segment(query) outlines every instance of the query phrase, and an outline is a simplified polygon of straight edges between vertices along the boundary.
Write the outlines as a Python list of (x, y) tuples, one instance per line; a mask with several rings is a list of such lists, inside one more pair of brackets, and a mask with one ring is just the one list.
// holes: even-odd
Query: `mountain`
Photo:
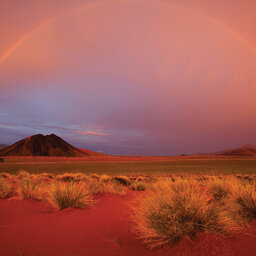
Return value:
[(81, 151), (87, 155), (96, 156), (102, 156), (105, 154), (101, 153), (92, 151), (86, 149), (78, 148), (77, 149)]
[(82, 157), (94, 155), (98, 155), (98, 153), (90, 151), (78, 149), (68, 143), (61, 138), (53, 134), (45, 136), (41, 134), (37, 134), (26, 138), (19, 141), (1, 150), (0, 151), (0, 156), (37, 156), (72, 157)]
[(256, 156), (256, 146), (252, 144), (247, 144), (237, 148), (224, 150), (214, 153), (214, 155), (225, 156)]
[(4, 144), (0, 144), (0, 150), (5, 148), (9, 145)]

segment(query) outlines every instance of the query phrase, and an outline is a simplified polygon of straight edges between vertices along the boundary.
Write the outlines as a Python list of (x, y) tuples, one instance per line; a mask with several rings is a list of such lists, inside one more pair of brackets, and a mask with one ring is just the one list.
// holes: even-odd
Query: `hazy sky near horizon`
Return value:
[(46, 134), (55, 133), (74, 145), (111, 154), (172, 155), (184, 153), (211, 152), (248, 143), (256, 143), (256, 15), (256, 0), (226, 0), (222, 1), (200, 0), (58, 0), (1, 0), (0, 8), (0, 143), (10, 144), (25, 137), (39, 133)]

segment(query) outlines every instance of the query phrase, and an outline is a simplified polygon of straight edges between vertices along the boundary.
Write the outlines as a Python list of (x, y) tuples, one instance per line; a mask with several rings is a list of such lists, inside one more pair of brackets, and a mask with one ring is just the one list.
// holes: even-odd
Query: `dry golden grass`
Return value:
[(233, 195), (234, 191), (238, 189), (242, 186), (241, 182), (236, 178), (232, 176), (229, 176), (225, 177), (211, 177), (207, 179), (205, 185), (206, 187), (213, 196), (216, 201), (220, 201), (229, 198)]
[(20, 170), (18, 175), (17, 176), (18, 179), (28, 178), (30, 175), (29, 173), (23, 170)]
[(100, 176), (100, 181), (103, 182), (109, 182), (111, 179), (112, 178), (108, 175), (104, 174)]
[(32, 177), (28, 178), (23, 178), (20, 183), (19, 192), (22, 195), (23, 199), (43, 200), (45, 196), (45, 189), (40, 180), (36, 177)]
[(131, 181), (129, 177), (125, 176), (116, 176), (111, 179), (114, 181), (116, 181), (125, 186), (127, 186), (131, 185)]
[(0, 178), (0, 198), (2, 199), (12, 197), (14, 194), (14, 188), (10, 185), (8, 181), (3, 178)]
[(152, 175), (110, 176), (105, 174), (101, 175), (94, 174), (90, 175), (85, 175), (81, 173), (67, 173), (55, 176), (49, 173), (31, 174), (21, 170), (17, 176), (11, 176), (7, 173), (0, 173), (0, 198), (6, 198), (12, 196), (15, 191), (11, 183), (17, 183), (13, 186), (18, 186), (18, 190), (24, 199), (47, 200), (60, 210), (68, 207), (79, 208), (83, 208), (94, 204), (94, 196), (100, 193), (110, 193), (120, 195), (124, 195), (130, 190), (142, 191), (131, 207), (132, 211), (132, 220), (134, 225), (133, 229), (137, 236), (141, 238), (152, 248), (160, 246), (173, 244), (183, 237), (191, 240), (198, 232), (203, 232), (215, 234), (223, 236), (231, 236), (240, 230), (252, 220), (256, 218), (256, 198), (254, 181), (256, 176), (240, 175), (233, 176), (199, 175)]
[(85, 182), (85, 185), (87, 188), (91, 193), (91, 194), (96, 195), (102, 193), (109, 193), (114, 194), (121, 195), (121, 196), (126, 194), (128, 190), (128, 188), (122, 185), (118, 182), (114, 180), (107, 181), (103, 181), (91, 178), (89, 181)]
[(48, 192), (49, 196), (48, 200), (55, 206), (60, 210), (71, 207), (72, 208), (84, 208), (90, 206), (94, 203), (93, 197), (89, 191), (83, 184), (79, 183), (66, 183), (63, 182), (59, 183), (53, 183), (50, 188)]
[(140, 191), (144, 191), (149, 189), (152, 185), (147, 182), (143, 179), (137, 179), (131, 183), (130, 188), (133, 190)]
[(236, 186), (233, 186), (232, 196), (233, 202), (233, 208), (236, 207), (237, 209), (236, 213), (246, 221), (249, 222), (254, 219), (256, 218), (256, 198), (255, 187), (255, 183), (254, 183), (247, 182)]
[(146, 192), (136, 200), (132, 207), (132, 220), (134, 224), (133, 230), (141, 238), (152, 248), (175, 243), (182, 237), (189, 239), (193, 237), (199, 232), (204, 232), (227, 236), (231, 235), (238, 230), (235, 222), (226, 209), (221, 207), (205, 189), (194, 179), (180, 179), (174, 182), (166, 179), (157, 181), (154, 189)]

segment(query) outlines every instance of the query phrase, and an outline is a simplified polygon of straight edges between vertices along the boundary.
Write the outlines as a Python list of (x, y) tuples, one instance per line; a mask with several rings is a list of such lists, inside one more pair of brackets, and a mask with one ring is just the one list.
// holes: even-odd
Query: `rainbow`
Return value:
[[(55, 22), (60, 19), (73, 14), (80, 11), (96, 6), (101, 5), (107, 5), (111, 4), (120, 3), (121, 1), (108, 0), (107, 2), (104, 0), (93, 0), (93, 2), (88, 2), (80, 6), (74, 8), (68, 11), (57, 16), (51, 18), (41, 23), (26, 33), (13, 44), (8, 48), (4, 51), (0, 57), (0, 64), (3, 64), (5, 60), (7, 60), (15, 51), (17, 49), (30, 38), (41, 29)], [(159, 4), (166, 6), (166, 5), (170, 5), (174, 8), (176, 8), (186, 12), (200, 18), (213, 25), (223, 30), (227, 33), (231, 35), (238, 40), (253, 53), (256, 54), (256, 46), (254, 45), (248, 40), (228, 26), (213, 19), (201, 13), (200, 13), (193, 9), (187, 8), (183, 6), (177, 4), (171, 3), (167, 0), (159, 0), (157, 1), (150, 1), (151, 2)], [(138, 0), (137, 3), (149, 3), (149, 1), (142, 0)], [(122, 3), (130, 3), (132, 1), (122, 0)]]

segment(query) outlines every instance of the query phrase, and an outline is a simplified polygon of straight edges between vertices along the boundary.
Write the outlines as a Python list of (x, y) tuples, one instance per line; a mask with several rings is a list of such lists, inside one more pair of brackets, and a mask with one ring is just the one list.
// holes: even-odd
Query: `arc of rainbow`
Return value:
[[(43, 28), (60, 19), (79, 11), (95, 6), (100, 5), (106, 5), (111, 4), (120, 3), (120, 1), (110, 1), (106, 2), (103, 0), (92, 0), (95, 2), (88, 2), (71, 10), (57, 16), (51, 18), (38, 25), (29, 31), (20, 38), (5, 51), (3, 53), (0, 57), (0, 64), (2, 64), (7, 58), (11, 56), (14, 51), (34, 34)], [(140, 0), (136, 3), (155, 3), (160, 4), (165, 6), (170, 5), (175, 8), (188, 12), (188, 13), (201, 18), (214, 25), (222, 29), (239, 40), (242, 43), (256, 55), (256, 47), (250, 41), (243, 37), (243, 36), (226, 25), (215, 20), (205, 15), (194, 10), (174, 3), (170, 3), (169, 1), (165, 0), (159, 0), (159, 2), (151, 1), (146, 1)], [(122, 3), (131, 3), (131, 1), (122, 1)]]

